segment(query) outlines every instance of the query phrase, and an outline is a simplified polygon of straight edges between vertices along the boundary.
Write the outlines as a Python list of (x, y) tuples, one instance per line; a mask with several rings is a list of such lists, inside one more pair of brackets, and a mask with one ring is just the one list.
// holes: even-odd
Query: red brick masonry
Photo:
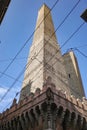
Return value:
[(29, 97), (27, 97), (22, 101), (20, 101), (17, 105), (16, 100), (15, 98), (13, 101), (13, 103), (11, 107), (4, 112), (0, 114), (0, 130), (11, 130), (9, 129), (20, 130), (24, 129), (22, 130), (39, 129), (37, 130), (44, 129), (59, 129), (57, 130), (65, 129), (63, 130), (67, 129), (72, 130), (73, 128), (77, 130), (87, 130), (87, 101), (84, 97), (82, 101), (78, 99), (76, 99), (73, 95), (69, 96), (68, 94), (61, 92), (61, 90), (56, 90), (56, 88), (54, 84), (50, 82), (48, 82), (43, 86), (43, 90), (41, 90), (38, 88), (37, 87), (35, 94), (31, 93)]

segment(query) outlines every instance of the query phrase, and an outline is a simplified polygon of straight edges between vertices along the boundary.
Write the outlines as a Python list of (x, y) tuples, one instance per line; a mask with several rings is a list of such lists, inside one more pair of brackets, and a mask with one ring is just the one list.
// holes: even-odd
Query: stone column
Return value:
[(35, 115), (33, 110), (32, 108), (29, 112), (30, 125), (31, 129), (34, 129), (36, 120), (35, 119)]
[(29, 113), (27, 111), (25, 114), (25, 129), (28, 130), (30, 129), (30, 124)]
[(15, 117), (13, 120), (13, 129), (16, 130), (17, 130), (17, 119)]
[(25, 115), (23, 113), (20, 118), (21, 126), (23, 130), (27, 129), (26, 128)]
[(62, 123), (64, 118), (65, 112), (63, 111), (63, 107), (60, 106), (57, 110), (56, 121), (56, 130), (63, 130)]
[(11, 130), (11, 124), (12, 123), (8, 122), (8, 129)]
[(65, 112), (64, 118), (62, 123), (63, 129), (64, 130), (69, 130), (70, 126), (70, 113), (67, 109)]
[(81, 130), (82, 128), (82, 121), (81, 116), (78, 115), (76, 127), (76, 130)]
[(48, 103), (44, 103), (42, 104), (43, 118), (43, 130), (55, 130), (56, 129), (55, 126), (55, 116), (54, 112), (51, 107), (51, 103), (49, 101)]
[(70, 130), (74, 130), (75, 129), (76, 119), (76, 115), (73, 111), (73, 113), (71, 113), (70, 124)]
[(22, 127), (20, 117), (18, 117), (17, 122), (17, 130), (23, 130)]
[(85, 118), (83, 118), (82, 129), (80, 130), (87, 130), (87, 123)]

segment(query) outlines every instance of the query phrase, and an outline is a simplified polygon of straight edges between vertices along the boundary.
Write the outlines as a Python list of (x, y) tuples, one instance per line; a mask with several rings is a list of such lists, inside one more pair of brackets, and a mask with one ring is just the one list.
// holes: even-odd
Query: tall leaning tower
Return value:
[[(62, 57), (61, 51), (59, 45), (57, 41), (54, 27), (50, 11), (50, 9), (44, 4), (39, 10), (37, 19), (35, 31), (33, 39), (33, 41), (28, 58), (23, 82), (22, 87), (20, 98), (21, 101), (25, 96), (29, 96), (30, 92), (35, 92), (35, 91), (38, 86), (41, 90), (48, 76), (52, 78), (52, 82), (54, 82), (58, 90), (64, 91), (69, 94), (71, 93), (77, 97), (81, 98), (84, 96), (84, 92), (82, 84), (78, 67), (75, 56), (73, 54), (69, 53), (63, 56)], [(73, 75), (72, 73), (73, 71)]]
[(21, 95), (20, 99), (23, 99), (23, 96), (27, 95), (28, 96), (30, 92), (35, 92), (36, 88), (38, 87), (42, 89), (42, 87), (45, 82), (47, 78), (48, 77), (50, 76), (57, 87), (57, 89), (61, 89), (69, 93), (70, 93), (69, 87), (68, 80), (64, 65), (62, 56), (59, 45), (56, 38), (55, 31), (52, 19), (50, 12), (50, 9), (44, 4), (40, 9), (38, 13), (38, 15), (35, 32), (34, 35), (33, 42), (30, 51), (24, 76), (24, 80), (23, 82)]

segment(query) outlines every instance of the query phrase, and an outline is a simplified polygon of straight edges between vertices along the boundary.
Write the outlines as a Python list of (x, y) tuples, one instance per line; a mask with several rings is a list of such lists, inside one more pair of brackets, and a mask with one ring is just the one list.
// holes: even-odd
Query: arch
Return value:
[(59, 106), (57, 115), (60, 116), (62, 115), (63, 111), (63, 107), (61, 106)]
[(55, 103), (51, 103), (51, 110), (55, 111), (57, 109), (57, 105)]
[(87, 130), (87, 123), (85, 118), (83, 116), (82, 128), (82, 130)]
[(70, 125), (70, 112), (67, 108), (64, 115), (63, 123), (62, 121), (63, 130), (67, 130), (67, 129)]
[(41, 104), (41, 108), (45, 113), (47, 110), (47, 103), (45, 102)]
[(38, 104), (35, 108), (36, 113), (39, 115), (41, 114), (41, 112), (39, 107)]
[(64, 115), (69, 117), (70, 113), (71, 112), (67, 109), (66, 109), (65, 113), (66, 114)]
[(76, 116), (75, 112), (72, 112), (71, 115), (71, 121), (73, 121), (76, 117)]

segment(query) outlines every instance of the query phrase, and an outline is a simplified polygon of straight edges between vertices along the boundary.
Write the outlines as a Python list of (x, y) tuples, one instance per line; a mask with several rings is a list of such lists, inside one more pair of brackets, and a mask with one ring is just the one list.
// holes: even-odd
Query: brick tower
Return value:
[(69, 90), (68, 80), (65, 69), (63, 62), (62, 54), (61, 53), (59, 48), (60, 48), (57, 42), (56, 36), (54, 33), (55, 31), (52, 19), (50, 12), (50, 9), (44, 4), (40, 9), (38, 13), (38, 15), (35, 32), (34, 35), (33, 42), (30, 50), (29, 57), (28, 59), (23, 82), (21, 95), (20, 100), (23, 99), (24, 95), (29, 95), (30, 92), (35, 92), (35, 91), (38, 86), (41, 90), (44, 83), (45, 83), (46, 79), (48, 76), (52, 77), (52, 81), (54, 82), (57, 87), (57, 89), (61, 89), (69, 93), (70, 93)]
[(80, 99), (85, 96), (85, 95), (82, 82), (80, 73), (77, 60), (74, 53), (71, 51), (63, 55), (65, 68), (66, 70), (66, 72), (68, 75), (69, 87), (70, 85), (69, 89), (70, 87), (70, 93), (76, 97)]

